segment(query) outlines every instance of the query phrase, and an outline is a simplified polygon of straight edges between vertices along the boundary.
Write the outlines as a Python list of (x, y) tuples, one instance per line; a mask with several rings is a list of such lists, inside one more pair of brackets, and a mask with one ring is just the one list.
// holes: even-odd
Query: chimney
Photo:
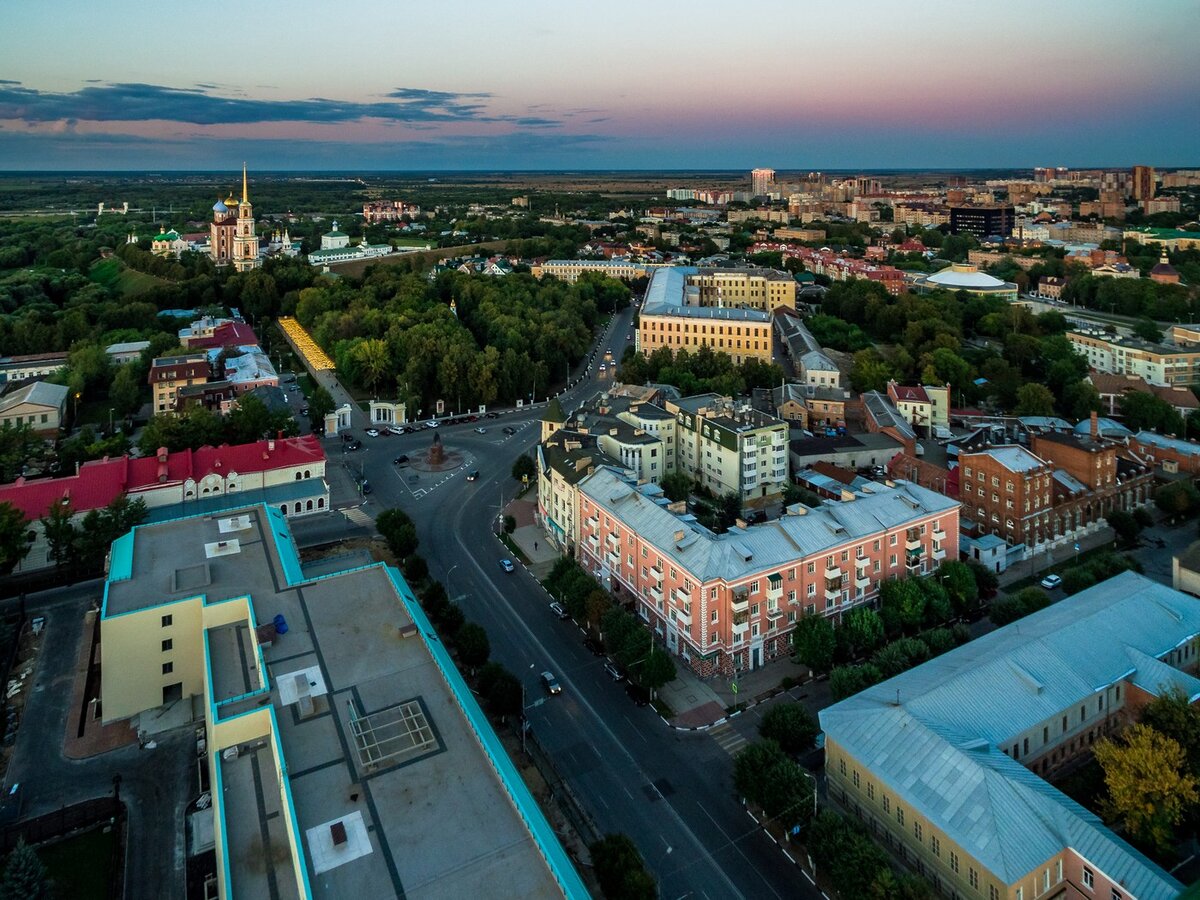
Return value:
[(1099, 435), (1098, 414), (1096, 411), (1092, 411), (1090, 417), (1090, 432), (1092, 440), (1099, 440)]
[(680, 500), (668, 503), (667, 508), (668, 512), (679, 515), (687, 514), (687, 500)]
[(156, 453), (158, 463), (166, 463), (168, 458), (168, 451), (166, 447), (159, 447)]
[(685, 535), (685, 531), (681, 529), (674, 532), (674, 541), (677, 543), (683, 540)]

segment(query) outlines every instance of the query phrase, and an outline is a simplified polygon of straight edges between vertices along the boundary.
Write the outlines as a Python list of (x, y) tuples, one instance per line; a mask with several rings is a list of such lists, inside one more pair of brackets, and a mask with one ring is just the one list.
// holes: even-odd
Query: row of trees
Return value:
[(89, 510), (77, 524), (74, 520), (75, 512), (69, 501), (54, 503), (47, 516), (41, 519), (50, 558), (59, 568), (75, 575), (93, 575), (102, 571), (104, 560), (112, 542), (146, 520), (148, 513), (145, 503), (140, 499), (131, 500), (122, 494), (104, 508)]
[(628, 673), (630, 680), (652, 692), (675, 679), (676, 669), (672, 656), (664, 650), (656, 649), (650, 629), (632, 613), (613, 602), (611, 595), (571, 557), (561, 557), (555, 564), (544, 583), (547, 590), (561, 602), (568, 615), (584, 626)]
[(924, 879), (911, 874), (897, 875), (891, 867), (888, 855), (861, 825), (830, 810), (821, 810), (810, 831), (806, 846), (818, 871), (827, 874), (840, 897), (869, 900), (930, 900), (933, 895), (930, 887)]
[(297, 435), (299, 430), (295, 419), (288, 410), (270, 411), (260, 399), (250, 395), (241, 395), (237, 404), (228, 415), (223, 415), (199, 406), (193, 406), (181, 415), (156, 415), (152, 417), (140, 436), (139, 447), (144, 454), (153, 455), (158, 448), (165, 447), (171, 452), (208, 446), (248, 443), (279, 435), (289, 437)]
[(782, 369), (777, 365), (752, 358), (736, 366), (729, 354), (717, 351), (708, 346), (703, 346), (693, 352), (683, 348), (676, 351), (666, 347), (657, 349), (647, 357), (629, 346), (623, 354), (617, 376), (619, 381), (629, 384), (643, 384), (649, 382), (670, 384), (678, 388), (684, 396), (712, 392), (736, 398), (757, 388), (774, 388), (784, 379)]

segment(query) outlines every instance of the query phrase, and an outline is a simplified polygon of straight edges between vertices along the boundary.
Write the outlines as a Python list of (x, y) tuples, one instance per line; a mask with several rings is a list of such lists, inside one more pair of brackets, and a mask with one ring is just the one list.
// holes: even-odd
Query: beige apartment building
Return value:
[(666, 267), (652, 273), (639, 319), (637, 349), (647, 355), (660, 348), (696, 350), (703, 346), (730, 355), (736, 364), (755, 358), (769, 363), (773, 358), (773, 334), (771, 313), (779, 308), (795, 308), (796, 284), (791, 275), (758, 269), (736, 270), (700, 269), (693, 267)]
[(211, 368), (206, 353), (194, 353), (181, 356), (156, 358), (153, 362), (147, 379), (152, 388), (153, 404), (152, 410), (156, 414), (168, 414), (176, 411), (178, 403), (178, 392), (181, 387), (207, 384), (211, 376)]
[(549, 275), (567, 283), (574, 283), (585, 273), (596, 273), (622, 280), (631, 280), (643, 277), (660, 264), (634, 262), (626, 259), (583, 260), (561, 259), (553, 259), (531, 267), (531, 272), (536, 279)]
[(1200, 642), (1200, 606), (1190, 597), (1128, 571), (964, 645), (821, 711), (820, 722), (825, 738), (828, 794), (946, 897), (1000, 899), (1176, 900), (1184, 886), (1043, 779), (1089, 755), (1094, 744), (1136, 720), (1142, 705), (1169, 688), (1179, 687), (1187, 697), (1200, 692), (1196, 671)]
[[(1102, 330), (1068, 330), (1066, 337), (1078, 352), (1086, 358), (1090, 368), (1103, 373), (1139, 376), (1150, 384), (1164, 386), (1200, 384), (1200, 347), (1173, 345), (1111, 335)], [(1187, 335), (1186, 329), (1181, 327), (1178, 334)]]
[(888, 485), (872, 483), (858, 493), (843, 493), (842, 500), (811, 510), (797, 504), (781, 519), (757, 525), (740, 524), (719, 536), (700, 526), (681, 504), (670, 504), (655, 485), (640, 485), (615, 470), (601, 467), (578, 483), (579, 559), (619, 595), (634, 599), (639, 616), (649, 623), (668, 648), (700, 675), (733, 675), (789, 654), (791, 630), (801, 614), (837, 617), (853, 606), (873, 602), (883, 580), (934, 571), (944, 559), (958, 556), (958, 502), (907, 482)]

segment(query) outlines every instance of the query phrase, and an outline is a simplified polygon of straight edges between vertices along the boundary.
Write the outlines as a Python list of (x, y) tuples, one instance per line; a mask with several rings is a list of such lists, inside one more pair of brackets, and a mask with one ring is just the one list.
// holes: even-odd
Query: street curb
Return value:
[[(811, 885), (816, 887), (814, 876), (788, 852), (787, 848), (784, 843), (780, 843), (776, 837), (767, 830), (761, 821), (749, 809), (745, 809), (747, 814), (780, 851), (787, 860), (799, 869)], [(826, 900), (830, 900), (827, 894), (821, 890), (821, 895)]]

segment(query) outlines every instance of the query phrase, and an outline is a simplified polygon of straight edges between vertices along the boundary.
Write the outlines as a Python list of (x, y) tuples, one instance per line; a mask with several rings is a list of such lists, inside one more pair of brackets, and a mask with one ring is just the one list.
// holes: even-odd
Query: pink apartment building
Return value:
[(933, 572), (944, 559), (958, 559), (959, 502), (911, 483), (871, 484), (857, 493), (844, 492), (841, 500), (813, 510), (797, 505), (794, 512), (772, 522), (736, 527), (719, 536), (703, 528), (678, 505), (669, 503), (655, 484), (637, 485), (611, 468), (601, 467), (578, 484), (579, 556), (584, 567), (601, 577), (620, 599), (635, 602), (637, 611), (668, 647), (702, 677), (754, 669), (789, 653), (790, 631), (801, 614), (836, 616), (857, 605), (875, 603), (882, 580)]

